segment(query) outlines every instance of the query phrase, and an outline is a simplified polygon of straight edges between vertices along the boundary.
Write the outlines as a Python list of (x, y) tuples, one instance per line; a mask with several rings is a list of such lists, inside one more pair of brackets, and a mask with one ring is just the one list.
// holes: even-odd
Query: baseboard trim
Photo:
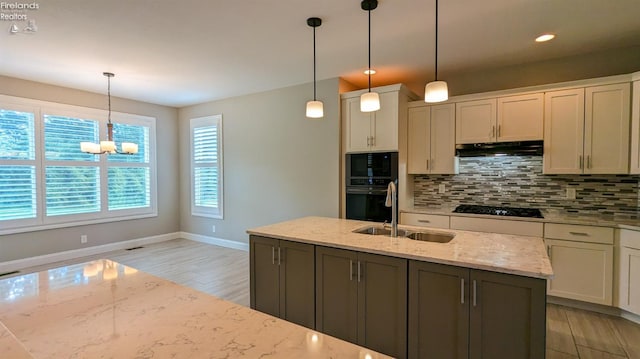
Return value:
[(165, 234), (140, 238), (111, 243), (72, 250), (59, 252), (38, 256), (4, 262), (0, 262), (0, 273), (9, 272), (26, 268), (37, 266), (88, 256), (124, 249), (156, 243), (170, 240), (180, 238), (180, 232), (174, 232)]
[(629, 312), (625, 310), (621, 310), (621, 317), (622, 317), (631, 321), (637, 324), (640, 324), (640, 315), (639, 315)]
[(586, 310), (608, 315), (620, 317), (624, 318), (636, 323), (640, 324), (640, 315), (635, 314), (627, 311), (623, 309), (616, 307), (584, 302), (576, 300), (552, 296), (547, 296), (547, 302), (549, 303), (556, 304), (579, 309)]
[(249, 244), (231, 240), (207, 236), (186, 232), (180, 232), (180, 237), (194, 241), (230, 248), (249, 252)]

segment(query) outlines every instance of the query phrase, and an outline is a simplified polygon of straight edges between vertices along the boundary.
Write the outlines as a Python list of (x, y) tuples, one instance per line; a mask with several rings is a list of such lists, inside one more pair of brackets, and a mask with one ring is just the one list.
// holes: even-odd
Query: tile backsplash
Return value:
[[(437, 207), (442, 205), (475, 204), (516, 207), (536, 208), (559, 211), (561, 213), (585, 215), (601, 215), (631, 218), (638, 217), (639, 183), (640, 177), (629, 175), (542, 175), (542, 156), (507, 156), (503, 157), (472, 157), (460, 158), (460, 170), (458, 175), (415, 175), (414, 180), (414, 207)], [(576, 200), (571, 200), (566, 198), (566, 188), (576, 188)], [(437, 193), (439, 184), (445, 184), (446, 192), (442, 194)]]

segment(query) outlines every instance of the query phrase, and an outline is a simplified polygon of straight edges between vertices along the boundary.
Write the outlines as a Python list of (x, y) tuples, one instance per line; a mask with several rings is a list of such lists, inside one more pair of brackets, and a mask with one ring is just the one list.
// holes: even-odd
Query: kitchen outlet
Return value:
[(566, 198), (571, 200), (575, 200), (576, 198), (576, 189), (574, 188), (567, 188), (566, 191)]
[(81, 244), (83, 244), (87, 243), (87, 235), (81, 235), (80, 242), (81, 240)]
[(446, 189), (445, 184), (439, 184), (438, 188), (438, 192), (441, 194), (445, 193), (446, 191)]
[(212, 233), (215, 233), (216, 231), (216, 226), (214, 225), (212, 225)]

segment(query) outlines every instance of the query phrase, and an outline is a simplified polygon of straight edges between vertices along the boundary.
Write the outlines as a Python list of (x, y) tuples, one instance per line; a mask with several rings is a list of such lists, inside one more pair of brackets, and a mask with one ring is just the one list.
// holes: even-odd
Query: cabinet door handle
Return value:
[(490, 134), (491, 138), (494, 138), (495, 136), (495, 129), (496, 131), (495, 125), (492, 126), (491, 135)]
[(429, 167), (429, 161), (427, 158), (426, 163), (426, 168), (428, 171)]
[(370, 146), (370, 138), (371, 137), (367, 136), (367, 146)]
[(359, 260), (357, 263), (357, 277), (359, 283), (361, 280), (361, 263)]
[(353, 262), (351, 259), (350, 261), (349, 267), (350, 271), (350, 281), (354, 280), (353, 279)]
[(547, 245), (547, 254), (550, 260), (551, 260), (551, 246), (549, 245)]
[(278, 247), (278, 266), (282, 265), (281, 264), (281, 249), (282, 248)]
[(583, 169), (583, 156), (581, 155), (579, 155), (579, 169)]
[(476, 307), (477, 305), (477, 287), (476, 280), (473, 280), (473, 306)]
[(464, 282), (464, 278), (461, 278), (461, 293), (460, 300), (461, 304), (464, 304), (464, 295), (465, 291)]
[(272, 264), (276, 265), (275, 264), (275, 247), (272, 246)]
[(587, 155), (587, 169), (590, 169), (591, 167), (591, 156), (589, 155)]
[(501, 125), (499, 124), (497, 128), (497, 137), (500, 137), (501, 133)]
[(375, 136), (371, 136), (371, 146), (375, 146)]
[(424, 219), (421, 219), (417, 220), (417, 222), (422, 223), (431, 223), (431, 221), (429, 220)]
[(589, 236), (589, 234), (588, 233), (580, 232), (576, 232), (570, 231), (569, 234), (577, 236)]

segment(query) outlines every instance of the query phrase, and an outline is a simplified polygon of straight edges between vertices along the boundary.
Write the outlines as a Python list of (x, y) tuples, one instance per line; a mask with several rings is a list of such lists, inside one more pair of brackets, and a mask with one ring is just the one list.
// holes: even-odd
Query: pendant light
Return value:
[(314, 94), (313, 101), (308, 101), (306, 105), (306, 117), (311, 118), (323, 118), (323, 104), (321, 101), (317, 101), (316, 96), (316, 28), (320, 26), (322, 22), (320, 18), (312, 17), (307, 19), (307, 25), (313, 28), (313, 73), (314, 81), (313, 85), (314, 87)]
[(375, 92), (371, 92), (371, 11), (377, 8), (378, 2), (377, 0), (362, 0), (361, 5), (362, 9), (368, 12), (368, 92), (361, 95), (360, 102), (360, 106), (361, 112), (371, 112), (376, 111), (380, 109), (380, 105), (379, 94)]
[(122, 151), (118, 151), (113, 140), (113, 125), (111, 121), (111, 106), (110, 83), (110, 79), (115, 76), (113, 73), (107, 72), (102, 73), (108, 80), (108, 112), (107, 135), (107, 141), (102, 141), (98, 144), (91, 142), (81, 142), (80, 144), (82, 152), (94, 154), (112, 154), (116, 153), (121, 154), (136, 154), (138, 151), (138, 145), (133, 143), (123, 142), (122, 145)]
[(435, 0), (435, 68), (435, 80), (426, 84), (425, 89), (425, 102), (429, 103), (433, 103), (445, 101), (448, 99), (448, 87), (446, 81), (438, 81), (438, 13), (438, 0)]

